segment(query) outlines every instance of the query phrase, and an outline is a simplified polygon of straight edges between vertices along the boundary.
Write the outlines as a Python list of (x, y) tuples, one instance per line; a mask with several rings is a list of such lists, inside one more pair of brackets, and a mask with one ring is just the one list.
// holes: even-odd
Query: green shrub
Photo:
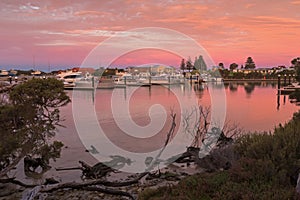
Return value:
[(178, 185), (171, 187), (163, 187), (156, 190), (149, 190), (139, 195), (140, 199), (238, 199), (295, 199), (299, 198), (295, 191), (295, 186), (300, 167), (300, 112), (294, 114), (293, 118), (287, 124), (276, 127), (273, 133), (259, 133), (245, 135), (237, 140), (234, 149), (239, 156), (237, 162), (227, 171), (223, 171), (211, 173), (204, 173), (191, 176), (180, 181)]

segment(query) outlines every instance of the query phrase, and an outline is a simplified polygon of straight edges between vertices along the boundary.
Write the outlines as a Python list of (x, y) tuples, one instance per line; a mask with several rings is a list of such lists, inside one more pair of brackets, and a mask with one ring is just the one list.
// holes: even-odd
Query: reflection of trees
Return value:
[(203, 93), (204, 87), (203, 85), (195, 84), (194, 84), (193, 88), (197, 97), (199, 98), (197, 99), (201, 99), (203, 97)]
[(232, 93), (233, 92), (237, 91), (238, 87), (238, 84), (230, 83), (229, 85), (229, 89)]
[(224, 87), (224, 83), (222, 82), (214, 82), (210, 83), (210, 86), (215, 89), (223, 89)]
[(252, 83), (248, 83), (244, 85), (244, 88), (247, 94), (251, 94), (254, 90), (255, 86), (256, 85)]
[(228, 88), (230, 84), (231, 83), (225, 82), (224, 83), (224, 88), (227, 89), (228, 89)]
[(34, 172), (38, 165), (44, 169), (49, 163), (49, 159), (54, 159), (59, 157), (62, 143), (56, 141), (50, 142), (49, 139), (55, 135), (55, 127), (60, 123), (59, 107), (66, 105), (70, 100), (63, 89), (63, 83), (55, 79), (32, 79), (32, 80), (17, 86), (8, 94), (9, 101), (4, 102), (0, 102), (0, 177), (4, 175), (12, 169), (20, 160), (26, 156), (26, 160), (30, 163), (24, 163), (28, 170)]
[(298, 58), (294, 58), (291, 62), (292, 65), (294, 66), (296, 74), (296, 79), (299, 83), (300, 81), (300, 57), (296, 57)]
[(273, 82), (271, 84), (272, 88), (277, 88), (277, 83)]

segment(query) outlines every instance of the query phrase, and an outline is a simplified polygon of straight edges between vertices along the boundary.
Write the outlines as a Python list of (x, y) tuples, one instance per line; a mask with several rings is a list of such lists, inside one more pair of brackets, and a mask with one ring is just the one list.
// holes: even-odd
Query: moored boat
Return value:
[(82, 75), (82, 72), (78, 72), (68, 71), (67, 72), (63, 72), (59, 74), (56, 76), (59, 80), (63, 81), (65, 89), (69, 89), (73, 88), (80, 89), (91, 89), (95, 88), (94, 79), (94, 77), (89, 74), (85, 74), (85, 76)]

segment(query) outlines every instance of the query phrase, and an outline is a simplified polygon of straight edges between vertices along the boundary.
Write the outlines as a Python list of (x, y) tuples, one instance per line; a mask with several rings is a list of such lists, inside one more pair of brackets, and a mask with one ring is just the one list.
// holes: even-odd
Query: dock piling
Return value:
[(279, 73), (278, 78), (278, 95), (280, 95), (281, 81), (281, 75)]
[(287, 76), (288, 75), (284, 74), (284, 86), (286, 86), (286, 82)]
[(95, 80), (93, 75), (92, 80), (92, 88), (95, 88), (95, 81), (94, 83)]

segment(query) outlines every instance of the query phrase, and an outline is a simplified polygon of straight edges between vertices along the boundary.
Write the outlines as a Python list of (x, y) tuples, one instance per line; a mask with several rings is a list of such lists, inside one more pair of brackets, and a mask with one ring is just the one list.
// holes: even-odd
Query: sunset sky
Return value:
[[(128, 0), (120, 1), (116, 0), (108, 1), (101, 0), (97, 1), (74, 1), (64, 0), (27, 1), (1, 0), (0, 5), (0, 24), (1, 28), (0, 37), (1, 44), (0, 49), (0, 68), (28, 69), (33, 68), (34, 59), (36, 67), (41, 70), (47, 70), (49, 64), (53, 70), (54, 68), (79, 66), (92, 49), (104, 40), (119, 33), (125, 33), (130, 29), (148, 27), (161, 27), (178, 31), (192, 38), (202, 45), (210, 55), (215, 63), (223, 62), (227, 68), (232, 61), (242, 65), (248, 56), (252, 57), (258, 67), (289, 65), (292, 58), (300, 56), (299, 44), (300, 40), (300, 0), (276, 0), (272, 1), (262, 0), (247, 1), (243, 0), (222, 1), (216, 0), (180, 1), (173, 0), (165, 1), (136, 1)], [(180, 59), (172, 59), (168, 55), (160, 53), (141, 51), (138, 56), (120, 60), (117, 65), (123, 66), (143, 64), (153, 57), (153, 62), (177, 66), (180, 64)], [(173, 41), (175, 46), (177, 41)]]

